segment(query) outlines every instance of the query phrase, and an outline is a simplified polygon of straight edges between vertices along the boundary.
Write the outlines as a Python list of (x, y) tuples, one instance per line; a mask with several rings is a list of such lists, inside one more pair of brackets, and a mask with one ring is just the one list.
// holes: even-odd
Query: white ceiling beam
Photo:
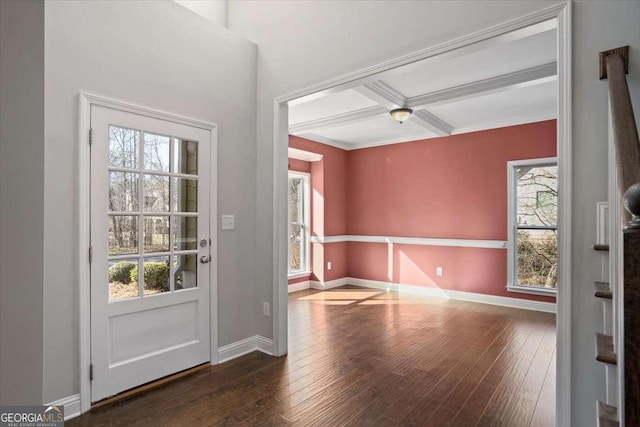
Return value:
[(316, 153), (290, 147), (288, 147), (288, 159), (295, 159), (308, 162), (313, 162), (321, 160), (323, 157), (323, 155)]
[(557, 78), (557, 62), (543, 65), (487, 79), (412, 97), (407, 100), (407, 107), (415, 110), (431, 106), (444, 104), (462, 100), (473, 97), (544, 83), (553, 80)]
[(335, 127), (370, 119), (383, 114), (388, 114), (388, 109), (383, 106), (374, 106), (349, 112), (323, 118), (295, 124), (289, 126), (289, 132), (293, 134), (303, 133), (304, 132), (315, 129)]
[[(407, 99), (403, 106), (413, 109), (414, 111), (423, 110), (429, 106), (439, 105), (488, 94), (547, 82), (557, 78), (556, 71), (557, 66), (555, 62), (492, 78), (420, 95)], [(363, 92), (359, 92), (377, 102), (379, 98), (382, 105), (371, 107), (314, 120), (290, 125), (289, 130), (291, 134), (299, 134), (317, 129), (334, 127), (369, 120), (377, 116), (387, 114), (391, 105), (395, 106), (405, 98), (389, 86), (379, 81), (364, 86)], [(449, 125), (436, 117), (425, 111), (417, 122), (428, 129), (432, 130), (429, 126), (435, 126), (439, 133), (448, 132)]]
[(346, 150), (350, 150), (354, 148), (353, 145), (345, 142), (339, 141), (332, 139), (319, 135), (312, 133), (303, 133), (301, 134), (297, 134), (296, 136), (317, 142), (327, 145), (339, 148)]
[(387, 84), (381, 81), (376, 81), (354, 89), (355, 91), (390, 110), (403, 107), (407, 101), (405, 97)]
[(413, 112), (413, 113), (409, 120), (418, 125), (439, 136), (447, 136), (451, 135), (453, 131), (453, 127), (436, 116), (432, 114), (425, 110), (418, 110)]

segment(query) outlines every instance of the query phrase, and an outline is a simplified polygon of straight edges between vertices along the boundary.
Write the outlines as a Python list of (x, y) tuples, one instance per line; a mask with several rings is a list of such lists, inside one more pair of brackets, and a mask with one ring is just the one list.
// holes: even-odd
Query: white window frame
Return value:
[[(303, 244), (301, 245), (302, 251), (301, 257), (302, 269), (303, 270), (294, 272), (289, 271), (290, 249), (289, 242), (287, 245), (288, 250), (287, 265), (288, 279), (293, 279), (310, 275), (311, 274), (310, 263), (310, 174), (308, 173), (295, 171), (288, 171), (288, 183), (291, 178), (301, 178), (303, 182), (302, 190), (303, 190), (302, 204), (303, 214)], [(289, 237), (291, 233), (291, 223), (288, 212), (288, 208), (287, 206), (288, 230)]]
[[(508, 271), (507, 278), (507, 291), (514, 292), (540, 295), (557, 296), (557, 289), (540, 288), (531, 286), (519, 285), (517, 279), (517, 175), (516, 170), (521, 167), (532, 166), (530, 167), (553, 166), (558, 166), (558, 161), (557, 157), (548, 157), (546, 158), (540, 158), (511, 161), (507, 161), (508, 191), (507, 205), (508, 213), (507, 225), (508, 231), (507, 256), (508, 258), (507, 267)], [(558, 228), (558, 220), (556, 220), (556, 231)]]

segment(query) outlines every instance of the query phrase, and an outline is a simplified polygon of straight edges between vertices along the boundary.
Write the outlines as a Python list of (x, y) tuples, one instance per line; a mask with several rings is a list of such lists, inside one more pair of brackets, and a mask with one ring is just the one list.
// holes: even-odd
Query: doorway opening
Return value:
[[(274, 183), (278, 200), (274, 208), (276, 239), (274, 246), (274, 348), (277, 355), (287, 353), (287, 297), (290, 289), (297, 290), (305, 286), (288, 280), (285, 261), (289, 250), (287, 232), (283, 233), (288, 204), (282, 192), (289, 148), (322, 155), (322, 183), (317, 191), (311, 171), (311, 271), (309, 287), (323, 289), (349, 284), (383, 290), (413, 290), (404, 285), (418, 287), (419, 294), (471, 299), (468, 293), (482, 293), (443, 285), (451, 267), (424, 263), (424, 249), (479, 248), (501, 253), (502, 295), (489, 291), (489, 297), (478, 297), (478, 301), (508, 305), (501, 297), (517, 299), (523, 308), (544, 311), (557, 311), (557, 423), (566, 424), (569, 416), (570, 364), (569, 343), (570, 295), (570, 203), (571, 197), (569, 35), (568, 5), (560, 5), (544, 11), (456, 41), (411, 55), (276, 99)], [(410, 231), (411, 215), (401, 212), (386, 222), (399, 221), (381, 232), (372, 231), (390, 202), (402, 191), (419, 189), (424, 183), (396, 181), (404, 185), (383, 189), (390, 181), (376, 177), (388, 171), (361, 153), (369, 149), (390, 154), (391, 147), (410, 146), (416, 141), (456, 138), (456, 143), (470, 133), (487, 134), (491, 128), (501, 132), (510, 127), (526, 128), (536, 134), (544, 126), (554, 137), (549, 152), (538, 152), (506, 160), (499, 172), (505, 188), (499, 188), (502, 213), (504, 236), (451, 234), (447, 236), (430, 233), (416, 221), (418, 232)], [(507, 223), (507, 160), (557, 158), (556, 198), (540, 194), (540, 202), (530, 214), (535, 216), (537, 208), (549, 211), (555, 202), (555, 224), (544, 224), (543, 234), (554, 234), (553, 238), (528, 238), (528, 247), (555, 246), (556, 259), (547, 259), (544, 274), (518, 282), (512, 271), (536, 264), (536, 259), (523, 264), (524, 246), (506, 234), (513, 227), (514, 237), (532, 232), (519, 231), (525, 224)], [(413, 84), (408, 76), (413, 69), (434, 77), (428, 70), (445, 70), (448, 64), (459, 64), (488, 52), (498, 55), (502, 48), (508, 58), (516, 53), (528, 52), (522, 62), (515, 61), (515, 69), (498, 69), (509, 61), (495, 61), (490, 65), (455, 68), (441, 79), (435, 78)], [(327, 171), (329, 157), (336, 148), (345, 152), (346, 171), (339, 179), (347, 189), (343, 210), (350, 210), (342, 224), (329, 209), (329, 200), (333, 197)], [(412, 117), (402, 125), (392, 122), (388, 111), (402, 107), (412, 109)], [(527, 102), (509, 103), (508, 98), (516, 92), (538, 110), (537, 115), (517, 108), (527, 108)], [(549, 61), (547, 45), (536, 52), (534, 44), (551, 40), (553, 59)], [(375, 181), (368, 196), (364, 190), (355, 198), (354, 187), (365, 187)], [(359, 185), (355, 172), (368, 168), (370, 172)], [(550, 93), (553, 112), (543, 111)], [(358, 208), (358, 203), (369, 196), (369, 206)], [(407, 163), (420, 160), (405, 153)], [(316, 216), (320, 209), (324, 218), (321, 226)], [(423, 159), (424, 169), (437, 169)], [(396, 161), (399, 155), (386, 155), (388, 161)], [(425, 211), (435, 214), (431, 205), (424, 205)], [(453, 170), (461, 165), (455, 162), (446, 166)], [(477, 214), (470, 202), (465, 208)], [(526, 63), (537, 57), (542, 63)], [(330, 110), (330, 117), (317, 114)], [(471, 80), (454, 80), (471, 75)], [(470, 115), (476, 121), (464, 122)], [(314, 142), (322, 146), (315, 150)], [(448, 212), (457, 219), (456, 212)]]

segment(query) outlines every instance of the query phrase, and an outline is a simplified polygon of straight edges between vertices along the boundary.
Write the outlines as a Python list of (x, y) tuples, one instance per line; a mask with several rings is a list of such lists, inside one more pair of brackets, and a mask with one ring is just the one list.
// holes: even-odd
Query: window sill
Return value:
[(303, 272), (288, 274), (288, 279), (295, 279), (309, 276), (313, 273), (310, 271), (305, 271), (307, 272)]
[(546, 296), (555, 297), (557, 296), (557, 289), (543, 288), (523, 286), (507, 286), (507, 291), (521, 293)]

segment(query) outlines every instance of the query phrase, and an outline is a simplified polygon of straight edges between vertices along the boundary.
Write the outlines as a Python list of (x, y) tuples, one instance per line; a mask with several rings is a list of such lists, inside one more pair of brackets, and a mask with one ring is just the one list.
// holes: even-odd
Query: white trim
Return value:
[(503, 41), (546, 31), (551, 20), (557, 24), (558, 43), (557, 75), (558, 83), (558, 124), (557, 129), (559, 169), (559, 201), (558, 224), (559, 229), (558, 254), (559, 262), (558, 277), (563, 286), (559, 289), (557, 303), (557, 349), (556, 422), (558, 427), (571, 427), (571, 398), (572, 394), (571, 371), (571, 321), (572, 317), (571, 250), (572, 153), (571, 30), (571, 1), (563, 1), (533, 13), (421, 50), (288, 93), (274, 98), (273, 135), (273, 278), (273, 331), (274, 355), (286, 355), (288, 331), (286, 277), (286, 207), (285, 177), (287, 163), (286, 150), (288, 143), (288, 102), (293, 101), (304, 102), (306, 97), (319, 97), (327, 93), (342, 91), (347, 87), (354, 87), (380, 79), (380, 73), (428, 58), (445, 58), (485, 48)]
[[(118, 110), (210, 131), (211, 135), (211, 164), (214, 169), (217, 165), (217, 124), (190, 118), (97, 95), (81, 92), (79, 96), (78, 145), (78, 242), (78, 282), (79, 310), (80, 384), (80, 414), (91, 410), (91, 385), (89, 377), (89, 366), (91, 362), (91, 341), (90, 318), (91, 303), (90, 294), (90, 267), (88, 256), (90, 241), (90, 161), (89, 130), (91, 126), (91, 106), (94, 105)], [(217, 262), (210, 264), (210, 341), (210, 353), (211, 363), (217, 363), (217, 332), (218, 328), (217, 307)], [(213, 242), (217, 242), (217, 173), (210, 173), (210, 236)], [(211, 245), (210, 249), (212, 258), (217, 260), (217, 245)]]
[[(311, 216), (311, 174), (306, 172), (301, 172), (292, 170), (288, 170), (288, 179), (295, 178), (301, 178), (303, 187), (303, 197), (301, 201), (303, 222), (302, 227), (302, 235), (303, 241), (301, 245), (302, 252), (301, 255), (301, 262), (304, 268), (303, 272), (293, 273), (288, 272), (288, 278), (296, 277), (301, 274), (305, 274), (309, 271), (311, 262), (311, 244), (310, 240)], [(289, 221), (289, 225), (288, 234), (291, 235), (291, 221)]]
[(430, 93), (419, 95), (408, 99), (406, 104), (408, 108), (419, 109), (460, 101), (474, 97), (483, 96), (508, 90), (542, 84), (556, 79), (557, 63), (553, 63), (547, 64), (487, 79), (461, 85), (445, 89)]
[(433, 246), (462, 247), (487, 248), (490, 249), (506, 249), (507, 245), (507, 241), (495, 240), (454, 239), (446, 238), (406, 237), (390, 236), (346, 235), (339, 235), (335, 236), (311, 236), (311, 243), (327, 244), (331, 243), (348, 242), (379, 243), (406, 244), (410, 245)]
[(311, 287), (311, 281), (309, 280), (305, 280), (307, 281), (304, 281), (293, 284), (288, 285), (287, 288), (288, 293), (291, 293), (303, 290), (310, 289)]
[[(440, 137), (425, 129), (424, 135), (414, 135), (409, 137), (386, 139), (371, 142), (355, 144), (333, 140), (313, 133), (306, 133), (295, 135), (303, 138), (349, 151), (380, 146), (425, 140)], [(490, 121), (452, 129), (451, 135), (456, 135), (487, 130), (532, 123), (556, 119), (558, 115), (557, 111), (547, 111), (539, 114), (502, 119), (498, 119)]]
[(451, 135), (453, 131), (453, 127), (448, 123), (436, 116), (430, 113), (425, 109), (414, 111), (412, 116), (409, 120), (416, 124), (424, 128), (436, 135), (442, 137)]
[(346, 285), (351, 283), (350, 281), (351, 279), (347, 277), (336, 279), (329, 281), (322, 282), (318, 281), (311, 281), (311, 289), (325, 290), (334, 288)]
[(485, 122), (457, 128), (453, 130), (452, 135), (462, 134), (506, 127), (514, 126), (524, 124), (528, 124), (557, 119), (558, 115), (557, 111), (553, 110), (532, 115), (527, 115), (515, 117), (493, 120)]
[[(405, 98), (392, 88), (380, 81), (370, 83), (357, 88), (358, 92), (379, 104), (379, 105), (289, 125), (289, 131), (294, 134), (356, 123), (372, 119), (379, 116), (388, 114), (390, 106), (400, 105), (417, 111), (434, 106), (456, 102), (475, 97), (487, 95), (513, 89), (536, 85), (556, 80), (557, 63), (554, 62), (491, 78), (418, 95), (410, 98)], [(428, 129), (440, 136), (450, 135), (453, 127), (437, 117), (425, 111), (424, 117), (420, 118), (420, 122), (429, 125)]]
[(323, 157), (323, 155), (291, 147), (288, 147), (288, 158), (293, 159), (301, 160), (302, 161), (313, 162), (321, 160)]
[[(522, 286), (517, 283), (517, 270), (516, 266), (517, 260), (517, 241), (516, 237), (517, 229), (517, 181), (516, 168), (523, 166), (535, 166), (558, 165), (558, 161), (557, 157), (550, 157), (546, 158), (541, 158), (517, 160), (507, 162), (507, 208), (508, 212), (507, 221), (507, 235), (508, 239), (506, 243), (507, 253), (507, 289), (510, 291), (521, 292), (527, 288)], [(560, 224), (556, 224), (558, 229)]]
[(351, 144), (345, 142), (339, 141), (321, 136), (313, 133), (303, 132), (305, 133), (294, 134), (292, 131), (291, 134), (299, 137), (307, 139), (327, 145), (331, 146), (345, 150), (350, 150), (358, 148)]
[(390, 110), (404, 106), (407, 100), (405, 97), (383, 81), (379, 80), (354, 88), (355, 91)]
[(527, 294), (548, 296), (552, 297), (556, 297), (557, 293), (557, 288), (546, 288), (531, 286), (527, 286), (517, 285), (515, 286), (507, 286), (507, 291), (512, 292)]
[(80, 394), (76, 394), (48, 403), (43, 404), (46, 406), (64, 406), (64, 421), (66, 421), (76, 417), (81, 414), (81, 399)]
[(272, 340), (266, 338), (259, 335), (255, 335), (256, 346), (256, 350), (257, 350), (268, 355), (273, 355), (273, 344)]
[(514, 298), (451, 290), (436, 288), (431, 288), (412, 285), (353, 278), (346, 278), (346, 283), (356, 286), (363, 287), (420, 295), (447, 298), (456, 300), (467, 301), (500, 306), (552, 313), (556, 313), (556, 303), (551, 303)]
[(605, 245), (609, 245), (609, 223), (608, 206), (608, 202), (597, 202), (596, 222), (597, 226), (596, 231), (596, 244)]
[(218, 348), (217, 353), (218, 364), (224, 363), (228, 361), (252, 352), (257, 350), (269, 355), (273, 355), (273, 345), (272, 341), (259, 335), (255, 335)]
[(288, 276), (288, 280), (297, 279), (299, 278), (308, 276), (312, 274), (312, 272), (310, 271), (304, 271), (302, 272), (297, 273), (289, 275)]
[(378, 105), (344, 113), (322, 118), (294, 124), (290, 125), (289, 130), (292, 134), (302, 133), (321, 128), (328, 128), (346, 125), (368, 120), (375, 117), (388, 114), (390, 112), (386, 107)]

